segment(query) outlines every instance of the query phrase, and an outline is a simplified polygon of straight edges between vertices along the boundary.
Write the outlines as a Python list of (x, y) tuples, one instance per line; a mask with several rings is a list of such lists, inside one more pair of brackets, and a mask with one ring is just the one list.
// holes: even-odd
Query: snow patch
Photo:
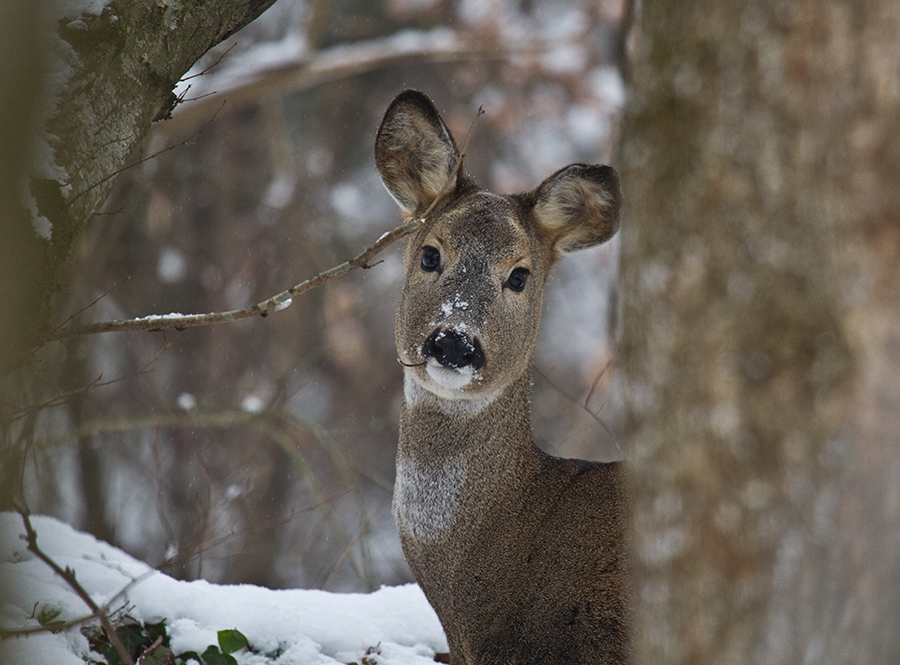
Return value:
[(287, 298), (287, 299), (277, 304), (273, 311), (275, 312), (279, 312), (291, 306), (292, 302), (292, 298)]
[(177, 404), (179, 408), (185, 411), (191, 411), (197, 408), (197, 401), (194, 395), (187, 392), (180, 393), (177, 398)]
[(149, 322), (181, 318), (188, 316), (190, 316), (182, 313), (174, 312), (169, 314), (157, 315), (149, 315), (142, 317), (134, 319), (136, 321), (151, 321)]
[(84, 27), (83, 16), (99, 15), (108, 4), (107, 0), (58, 0), (51, 3), (45, 3), (43, 10), (43, 27), (47, 64), (41, 84), (43, 88), (43, 100), (36, 111), (33, 128), (37, 131), (31, 146), (30, 174), (23, 174), (22, 189), (22, 201), (31, 214), (33, 227), (36, 234), (45, 239), (50, 239), (52, 235), (52, 224), (49, 219), (39, 213), (37, 203), (30, 190), (29, 177), (57, 182), (62, 196), (67, 199), (72, 191), (67, 170), (57, 163), (54, 146), (60, 139), (47, 131), (47, 123), (55, 115), (60, 98), (80, 64), (80, 60), (74, 49), (59, 34), (59, 23), (66, 23), (68, 28), (75, 30)]
[(248, 395), (241, 401), (241, 410), (248, 413), (255, 414), (261, 413), (264, 407), (264, 403), (262, 399), (255, 395)]
[(178, 249), (171, 247), (165, 247), (160, 253), (157, 263), (157, 277), (162, 283), (173, 284), (183, 281), (187, 273), (187, 262), (183, 253)]
[[(432, 654), (447, 651), (447, 643), (437, 618), (417, 585), (385, 587), (371, 594), (339, 594), (313, 590), (272, 590), (250, 585), (215, 585), (202, 580), (186, 582), (170, 578), (119, 550), (50, 517), (33, 516), (38, 545), (61, 566), (73, 568), (81, 585), (101, 607), (130, 585), (112, 604), (113, 609), (127, 607), (129, 615), (142, 622), (166, 621), (174, 652), (189, 650), (201, 651), (217, 641), (217, 630), (235, 628), (244, 634), (258, 654), (239, 652), (234, 655), (240, 665), (330, 665), (362, 661), (367, 649), (380, 644), (379, 665), (433, 665)], [(13, 513), (0, 513), (0, 587), (6, 593), (0, 601), (0, 630), (15, 630), (39, 627), (34, 607), (52, 606), (60, 610), (62, 621), (82, 616), (87, 612), (83, 600), (43, 562), (27, 550), (21, 516)], [(83, 665), (89, 646), (77, 627), (56, 633), (42, 633), (0, 642), (0, 662), (21, 665)], [(271, 658), (259, 654), (277, 652), (281, 655)]]
[[(466, 300), (463, 299), (460, 293), (455, 293), (452, 300), (445, 301), (441, 305), (441, 311), (444, 318), (449, 317), (453, 312), (455, 308), (464, 311), (468, 309), (470, 303)], [(460, 324), (457, 328), (461, 331), (465, 329), (465, 324)], [(465, 273), (465, 266), (463, 266), (464, 271)], [(437, 325), (436, 323), (431, 325)]]
[(263, 203), (268, 207), (278, 210), (284, 209), (289, 204), (293, 197), (296, 186), (296, 180), (292, 173), (286, 172), (279, 172), (271, 182), (266, 191), (263, 198)]
[(616, 109), (623, 108), (626, 98), (624, 83), (618, 68), (610, 66), (604, 66), (594, 69), (589, 75), (588, 80), (594, 94), (599, 98), (605, 100)]

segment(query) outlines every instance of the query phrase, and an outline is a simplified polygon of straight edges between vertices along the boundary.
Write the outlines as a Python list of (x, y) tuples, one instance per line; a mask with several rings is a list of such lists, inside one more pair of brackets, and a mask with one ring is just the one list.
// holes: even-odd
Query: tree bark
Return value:
[(900, 655), (900, 453), (900, 81), (900, 4), (889, 0), (849, 4), (837, 1), (664, 3), (644, 2), (633, 72), (633, 93), (623, 129), (623, 181), (627, 208), (622, 251), (623, 326), (621, 350), (627, 375), (629, 462), (634, 477), (635, 589), (638, 605), (635, 663), (897, 663)]
[[(61, 267), (71, 252), (75, 239), (106, 199), (120, 171), (153, 122), (167, 118), (177, 102), (172, 90), (188, 68), (208, 50), (260, 15), (275, 0), (209, 0), (138, 2), (131, 0), (111, 0), (98, 16), (90, 13), (60, 21), (55, 27), (59, 37), (74, 50), (74, 56), (57, 53), (57, 58), (48, 58), (43, 73), (50, 80), (68, 70), (69, 76), (45, 127), (35, 128), (48, 138), (55, 165), (30, 178), (30, 191), (37, 205), (37, 214), (49, 221), (50, 238), (43, 238), (27, 226), (27, 217), (15, 225), (30, 261), (21, 263), (28, 266), (32, 278), (19, 284), (27, 288), (27, 298), (20, 292), (1, 301), (0, 319), (7, 320), (24, 299), (33, 315), (19, 323), (20, 346), (36, 347), (50, 324), (50, 296), (60, 288)], [(39, 35), (40, 6), (30, 3), (19, 3), (20, 24)], [(26, 82), (32, 92), (42, 77), (34, 76)], [(16, 94), (14, 84), (8, 91), (5, 84), (1, 94)], [(7, 62), (22, 62), (17, 54)], [(45, 174), (50, 171), (60, 174), (52, 179)]]

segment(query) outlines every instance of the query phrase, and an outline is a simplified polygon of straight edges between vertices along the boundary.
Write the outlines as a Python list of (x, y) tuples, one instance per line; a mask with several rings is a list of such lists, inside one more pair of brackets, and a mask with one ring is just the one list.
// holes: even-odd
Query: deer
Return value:
[(618, 229), (621, 194), (617, 172), (609, 166), (578, 163), (561, 168), (530, 192), (503, 196), (480, 187), (464, 171), (458, 145), (429, 97), (411, 89), (399, 94), (388, 107), (375, 139), (375, 166), (384, 185), (407, 219), (427, 217), (409, 236), (403, 255), (405, 276), (395, 320), (395, 342), (404, 378), (392, 509), (406, 560), (446, 633), (452, 665), (499, 664), (626, 663), (630, 639), (626, 537), (627, 495), (622, 465), (554, 457), (542, 451), (533, 441), (530, 410), (533, 354), (541, 315), (543, 287), (556, 260), (571, 252), (607, 241)]

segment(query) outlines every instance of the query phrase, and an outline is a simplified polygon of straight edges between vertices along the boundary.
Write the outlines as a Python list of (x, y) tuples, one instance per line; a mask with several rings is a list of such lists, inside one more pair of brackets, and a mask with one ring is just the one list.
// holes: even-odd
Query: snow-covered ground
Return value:
[[(173, 653), (200, 652), (217, 643), (217, 631), (236, 629), (247, 637), (250, 647), (233, 654), (240, 665), (327, 665), (362, 661), (370, 647), (377, 647), (378, 655), (366, 660), (381, 665), (429, 665), (435, 652), (447, 652), (447, 643), (437, 618), (417, 585), (385, 587), (371, 594), (338, 594), (314, 590), (273, 590), (247, 585), (215, 585), (204, 581), (184, 582), (168, 577), (117, 549), (50, 517), (32, 516), (38, 547), (62, 567), (74, 569), (78, 581), (100, 607), (109, 602), (111, 613), (124, 613), (141, 623), (166, 623)], [(15, 513), (0, 513), (0, 632), (40, 627), (39, 617), (53, 616), (55, 621), (67, 621), (89, 614), (88, 608), (71, 587), (28, 549), (22, 517)], [(90, 645), (77, 626), (58, 633), (45, 632), (0, 640), (0, 662), (4, 665), (81, 665), (89, 654)]]

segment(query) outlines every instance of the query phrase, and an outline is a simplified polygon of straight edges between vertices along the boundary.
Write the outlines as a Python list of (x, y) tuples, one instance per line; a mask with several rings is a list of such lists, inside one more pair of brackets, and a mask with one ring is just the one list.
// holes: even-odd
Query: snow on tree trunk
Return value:
[(627, 375), (629, 463), (634, 476), (636, 663), (897, 663), (900, 650), (900, 269), (900, 4), (889, 0), (848, 4), (836, 1), (643, 3), (634, 68), (633, 95), (624, 128), (623, 177), (627, 209), (623, 231), (623, 360)]

